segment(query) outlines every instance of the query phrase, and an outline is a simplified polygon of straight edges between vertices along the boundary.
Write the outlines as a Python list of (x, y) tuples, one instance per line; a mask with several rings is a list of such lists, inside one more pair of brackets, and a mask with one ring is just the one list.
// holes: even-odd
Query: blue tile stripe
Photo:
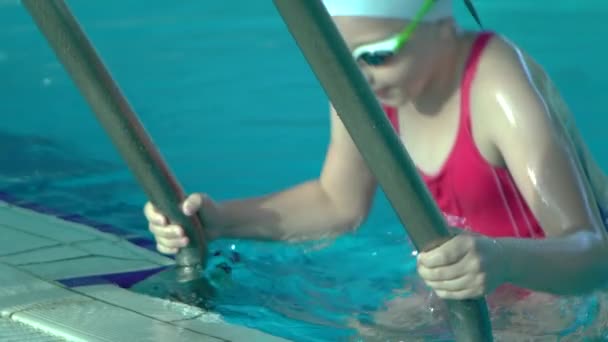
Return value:
[(129, 288), (135, 284), (155, 274), (168, 268), (170, 266), (162, 266), (151, 269), (134, 271), (130, 272), (114, 273), (77, 277), (58, 279), (56, 281), (68, 287), (74, 287), (95, 285), (108, 284), (113, 284), (125, 288)]

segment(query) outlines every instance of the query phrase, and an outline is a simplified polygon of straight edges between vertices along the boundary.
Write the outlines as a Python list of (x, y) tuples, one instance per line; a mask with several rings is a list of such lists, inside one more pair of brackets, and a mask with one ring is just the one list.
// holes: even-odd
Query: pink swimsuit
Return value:
[[(481, 33), (475, 42), (471, 54), (467, 62), (461, 87), (461, 97), (459, 126), (455, 144), (445, 163), (437, 174), (431, 175), (420, 173), (440, 209), (451, 226), (462, 228), (491, 237), (506, 237), (539, 238), (545, 237), (543, 231), (518, 189), (507, 168), (490, 165), (480, 153), (475, 144), (471, 128), (470, 99), (471, 88), (481, 55), (492, 37), (492, 33)], [(384, 107), (389, 119), (397, 131), (399, 126), (396, 108)]]

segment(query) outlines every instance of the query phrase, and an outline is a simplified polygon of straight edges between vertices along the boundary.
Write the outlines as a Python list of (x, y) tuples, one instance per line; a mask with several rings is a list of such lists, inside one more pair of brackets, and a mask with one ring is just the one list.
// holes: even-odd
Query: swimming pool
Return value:
[[(122, 2), (69, 3), (180, 180), (189, 191), (206, 191), (218, 199), (246, 196), (277, 190), (317, 175), (328, 138), (326, 103), (324, 95), (270, 2), (243, 2), (238, 9), (221, 2), (182, 1), (177, 4), (166, 1)], [(74, 213), (139, 234), (146, 234), (140, 205), (146, 200), (69, 79), (17, 1), (0, 0), (0, 22), (8, 27), (0, 32), (0, 70), (3, 74), (1, 110), (16, 120), (6, 120), (0, 130), (0, 190), (59, 211)], [(228, 320), (296, 340), (339, 340), (354, 333), (347, 323), (377, 309), (414, 269), (409, 242), (381, 193), (370, 219), (360, 231), (333, 241), (287, 246), (271, 243), (220, 241), (211, 246), (229, 256), (233, 248), (242, 257), (239, 263), (228, 261), (233, 268), (232, 280), (225, 284), (216, 307)], [(608, 160), (602, 154), (602, 101), (601, 82), (608, 72), (602, 63), (607, 51), (599, 49), (608, 5), (589, 0), (583, 7), (571, 0), (548, 9), (542, 2), (509, 1), (501, 4), (479, 1), (479, 10), (486, 25), (508, 35), (541, 62), (552, 75), (576, 113), (580, 128), (604, 168)], [(594, 302), (581, 304), (580, 328), (595, 316), (583, 315)], [(225, 262), (224, 257), (214, 257), (210, 264)], [(461, 16), (471, 26), (462, 9)]]

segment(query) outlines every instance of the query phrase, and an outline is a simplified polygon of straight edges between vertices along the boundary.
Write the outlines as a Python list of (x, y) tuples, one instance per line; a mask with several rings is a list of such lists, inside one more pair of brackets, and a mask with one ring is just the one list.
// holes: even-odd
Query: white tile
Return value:
[[(58, 242), (10, 228), (0, 224), (0, 235), (2, 243), (0, 250), (0, 256), (14, 254), (16, 253), (34, 250), (39, 248), (57, 245)], [(2, 219), (0, 216), (0, 222)]]
[(173, 260), (144, 249), (129, 242), (124, 240), (108, 241), (99, 240), (95, 241), (81, 242), (75, 245), (76, 247), (84, 250), (92, 255), (105, 256), (119, 258), (139, 260), (145, 260), (160, 265), (169, 265), (174, 264)]
[(0, 312), (3, 317), (7, 317), (19, 312), (29, 309), (33, 307), (48, 305), (50, 306), (57, 305), (57, 303), (90, 301), (90, 299), (85, 297), (79, 296), (69, 290), (69, 289), (58, 286), (52, 286), (44, 289), (42, 284), (33, 285), (28, 287), (29, 291), (23, 293), (18, 296), (8, 296), (3, 299), (0, 305)]
[(197, 341), (260, 341), (277, 342), (286, 340), (254, 330), (224, 323), (218, 314), (204, 312), (200, 309), (138, 294), (109, 285), (83, 287), (72, 290), (43, 281), (7, 265), (0, 264), (0, 316), (5, 317), (9, 316), (14, 320), (52, 334), (65, 337), (73, 341)]
[(14, 312), (22, 310), (34, 304), (50, 301), (62, 300), (74, 295), (69, 290), (39, 279), (16, 268), (5, 264), (0, 264), (0, 315), (5, 317)]
[[(76, 243), (86, 247), (85, 250), (89, 250), (92, 254), (105, 255), (111, 255), (119, 257), (131, 258), (137, 254), (137, 258), (143, 258), (159, 265), (170, 265), (174, 263), (173, 259), (135, 245), (117, 236), (99, 231), (92, 227), (73, 222), (62, 220), (52, 216), (42, 214), (18, 207), (10, 207), (4, 208), (0, 207), (0, 224), (19, 232), (24, 232), (40, 238), (67, 244), (71, 244)], [(108, 244), (97, 240), (111, 241), (114, 245)]]
[(79, 287), (73, 290), (85, 293), (91, 297), (98, 298), (108, 303), (123, 307), (136, 312), (140, 312), (159, 320), (170, 322), (173, 321), (176, 325), (215, 336), (224, 339), (235, 341), (253, 341), (284, 342), (288, 340), (265, 334), (265, 333), (245, 327), (229, 324), (223, 321), (219, 314), (211, 312), (207, 312), (201, 309), (184, 304), (142, 295), (111, 285), (97, 285), (93, 286)]
[(0, 261), (8, 263), (12, 265), (19, 265), (35, 263), (41, 263), (73, 258), (86, 256), (88, 252), (70, 246), (62, 245), (63, 246), (49, 247), (3, 257), (0, 256)]
[[(87, 296), (52, 283), (46, 282), (6, 264), (0, 264), (0, 316), (5, 318), (10, 316), (13, 320), (53, 334), (78, 341), (173, 341), (220, 341), (203, 334), (187, 330), (151, 317), (120, 306), (95, 300), (92, 296)], [(130, 303), (128, 294), (109, 291), (104, 296), (109, 299)], [(146, 296), (140, 296), (132, 302), (144, 309), (158, 305), (158, 299), (150, 305), (144, 304)], [(165, 305), (166, 310), (183, 313), (183, 309)], [(104, 287), (98, 287), (96, 292), (92, 287), (90, 292), (103, 293)], [(171, 317), (193, 317), (190, 315), (176, 315)]]
[[(123, 341), (127, 342), (138, 341), (210, 341), (215, 342), (220, 340), (203, 333), (188, 330), (160, 320), (108, 302), (97, 301), (93, 296), (87, 296), (52, 283), (44, 281), (6, 264), (0, 264), (0, 319), (10, 317), (12, 320), (54, 335), (63, 337), (71, 341)], [(116, 301), (123, 300), (127, 303), (131, 303), (128, 295), (106, 293), (106, 298)], [(143, 303), (144, 295), (133, 302), (135, 306), (139, 305), (144, 310), (147, 306)], [(180, 310), (166, 305), (167, 310), (179, 311)], [(99, 287), (94, 292), (103, 293), (103, 287)], [(187, 315), (172, 317), (193, 317)]]
[(17, 207), (12, 207), (4, 208), (0, 207), (0, 224), (7, 226), (35, 235), (47, 238), (51, 240), (68, 243), (79, 241), (95, 239), (99, 236), (93, 232), (80, 229), (75, 225), (69, 222), (61, 220), (55, 217), (39, 213), (29, 210)]
[(288, 340), (245, 327), (225, 323), (211, 322), (207, 321), (205, 317), (200, 317), (195, 319), (185, 321), (175, 322), (177, 325), (196, 331), (204, 332), (222, 339), (233, 341), (253, 341), (276, 342), (288, 342)]
[[(36, 278), (14, 267), (0, 262), (0, 299), (4, 295), (16, 295), (29, 290), (26, 287), (31, 284), (34, 284), (40, 282), (45, 283)], [(13, 289), (17, 292), (11, 292), (7, 289)]]
[(114, 273), (126, 272), (156, 268), (159, 265), (142, 260), (115, 259), (115, 258), (99, 256), (89, 256), (89, 257), (60, 261), (38, 264), (24, 265), (20, 267), (26, 271), (33, 273), (43, 278), (52, 280), (76, 277)]
[(0, 341), (16, 341), (39, 342), (65, 342), (65, 339), (45, 333), (22, 323), (14, 321), (10, 319), (4, 319), (0, 318)]
[(91, 240), (89, 237), (99, 237), (112, 240), (119, 240), (120, 238), (115, 235), (101, 231), (96, 228), (80, 223), (61, 219), (53, 216), (45, 215), (38, 213), (32, 213), (38, 215), (43, 215), (46, 221), (48, 221), (53, 227), (57, 227), (62, 230), (69, 230), (71, 234), (75, 234), (80, 237), (76, 240), (70, 236), (63, 237), (66, 242), (81, 241)]
[(67, 302), (54, 305), (41, 305), (13, 315), (13, 319), (56, 335), (70, 337), (74, 339), (90, 342), (97, 341), (130, 342), (184, 341), (206, 341), (215, 342), (222, 341), (207, 334), (179, 328), (171, 324), (157, 320), (101, 302), (91, 300), (87, 302)]
[(108, 303), (126, 308), (133, 311), (142, 313), (160, 320), (169, 322), (179, 320), (189, 319), (203, 315), (211, 315), (199, 308), (190, 306), (180, 303), (173, 302), (136, 293), (119, 287), (114, 285), (93, 285), (74, 288), (73, 290), (104, 301)]

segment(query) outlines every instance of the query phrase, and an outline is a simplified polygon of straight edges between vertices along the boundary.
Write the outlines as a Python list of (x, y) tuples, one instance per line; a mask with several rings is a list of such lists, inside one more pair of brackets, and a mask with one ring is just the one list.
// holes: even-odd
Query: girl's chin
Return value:
[(387, 105), (393, 107), (399, 107), (405, 105), (408, 101), (408, 99), (404, 96), (400, 94), (397, 95), (384, 97), (378, 97), (378, 99), (382, 104)]

